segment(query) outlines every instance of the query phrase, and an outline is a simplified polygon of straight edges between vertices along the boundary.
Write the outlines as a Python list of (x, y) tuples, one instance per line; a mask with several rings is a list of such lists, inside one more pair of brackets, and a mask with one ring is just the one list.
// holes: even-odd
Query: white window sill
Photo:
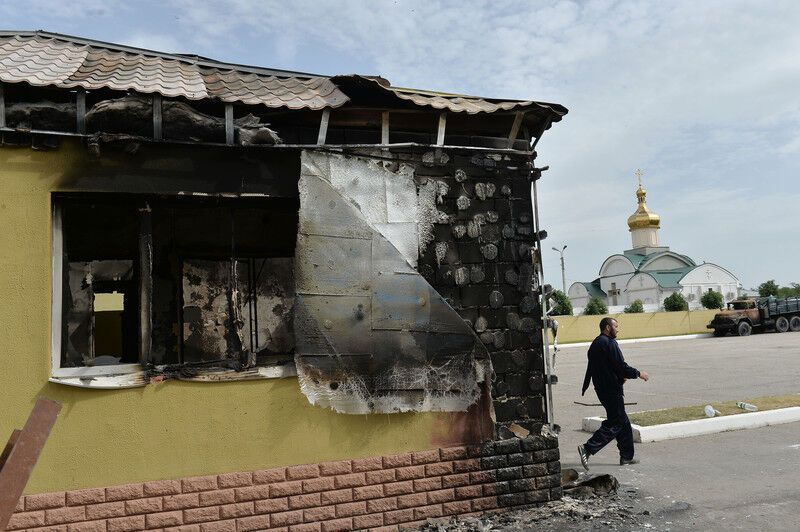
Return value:
[[(150, 382), (162, 382), (158, 375), (154, 376), (148, 381), (144, 372), (139, 364), (127, 364), (123, 365), (71, 368), (55, 368), (49, 381), (57, 384), (92, 389), (121, 389), (145, 386)], [(177, 380), (196, 382), (226, 382), (293, 377), (297, 375), (296, 366), (292, 363), (288, 364), (255, 367), (244, 371), (222, 370), (207, 370), (192, 377), (178, 377)]]

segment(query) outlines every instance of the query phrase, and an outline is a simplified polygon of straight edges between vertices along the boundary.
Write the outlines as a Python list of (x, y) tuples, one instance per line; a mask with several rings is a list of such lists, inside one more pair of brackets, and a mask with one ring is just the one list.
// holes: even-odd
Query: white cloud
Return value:
[[(79, 18), (86, 21), (98, 18), (108, 18), (117, 14), (122, 10), (126, 10), (126, 4), (118, 0), (73, 0), (69, 1), (53, 0), (4, 0), (0, 5), (0, 12), (3, 16), (1, 20), (12, 20), (23, 17), (29, 20), (47, 21)], [(37, 23), (37, 27), (15, 28), (29, 30), (46, 29)]]
[[(142, 46), (173, 49), (236, 61), (307, 71), (382, 74), (396, 84), (498, 97), (531, 98), (562, 103), (571, 110), (539, 143), (540, 162), (552, 168), (541, 181), (543, 220), (553, 241), (568, 243), (567, 273), (572, 279), (591, 280), (605, 257), (631, 245), (625, 221), (635, 207), (633, 170), (644, 167), (650, 202), (663, 217), (662, 241), (680, 251), (692, 250), (740, 274), (748, 286), (773, 277), (786, 284), (794, 280), (800, 249), (778, 227), (766, 232), (760, 223), (731, 224), (742, 218), (744, 205), (757, 204), (762, 209), (792, 209), (786, 200), (798, 189), (794, 179), (800, 159), (800, 72), (796, 60), (800, 44), (800, 4), (787, 0), (764, 3), (753, 0), (591, 1), (298, 0), (291, 2), (275, 0), (168, 0), (157, 9), (170, 23), (159, 27), (149, 16), (135, 24), (117, 16), (118, 34), (129, 35), (128, 41)], [(70, 3), (36, 0), (31, 5), (50, 8), (64, 17), (108, 4), (99, 0), (77, 0)], [(784, 261), (763, 261), (775, 248), (784, 250)], [(556, 254), (545, 262), (547, 272), (559, 271)], [(123, 7), (113, 3), (110, 16)]]

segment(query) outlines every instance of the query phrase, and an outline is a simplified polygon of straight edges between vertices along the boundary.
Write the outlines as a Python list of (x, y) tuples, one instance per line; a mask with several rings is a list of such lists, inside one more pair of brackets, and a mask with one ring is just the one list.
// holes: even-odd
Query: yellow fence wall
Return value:
[[(617, 320), (620, 326), (618, 339), (628, 339), (695, 334), (711, 332), (706, 327), (717, 311), (712, 310), (696, 311), (643, 313), (639, 314), (617, 314), (609, 315)], [(599, 334), (599, 322), (605, 316), (558, 316), (554, 317), (559, 322), (558, 341), (562, 344), (591, 341)]]
[(65, 169), (87, 164), (83, 146), (66, 142), (58, 150), (42, 152), (24, 148), (0, 147), (0, 325), (2, 352), (0, 428), (1, 446), (14, 428), (21, 428), (39, 395), (60, 401), (64, 406), (25, 491), (33, 493), (237, 471), (433, 448), (458, 418), (459, 414), (437, 413), (356, 416), (342, 415), (309, 404), (294, 378), (225, 383), (198, 383), (169, 381), (140, 388), (117, 390), (91, 390), (50, 383), (51, 291), (51, 232), (50, 193), (58, 189)]

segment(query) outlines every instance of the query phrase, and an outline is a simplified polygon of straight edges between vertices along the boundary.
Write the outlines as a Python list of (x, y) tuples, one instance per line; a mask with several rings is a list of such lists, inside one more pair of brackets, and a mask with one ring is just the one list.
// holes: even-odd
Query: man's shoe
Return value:
[(588, 462), (589, 456), (590, 456), (586, 450), (584, 445), (578, 445), (578, 452), (582, 466), (587, 472), (589, 469)]
[(620, 466), (632, 465), (640, 463), (639, 462), (639, 460), (634, 458), (630, 459), (626, 459), (620, 458)]

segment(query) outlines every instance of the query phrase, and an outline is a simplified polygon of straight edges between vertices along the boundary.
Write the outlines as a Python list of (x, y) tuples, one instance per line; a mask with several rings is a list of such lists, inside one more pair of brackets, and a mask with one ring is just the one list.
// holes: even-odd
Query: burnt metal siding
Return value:
[[(398, 154), (402, 164), (364, 156), (361, 170), (356, 171), (323, 152), (304, 152), (301, 174), (301, 217), (296, 259), (298, 349), (296, 359), (302, 389), (313, 402), (351, 413), (403, 410), (462, 410), (479, 399), (481, 391), (462, 393), (485, 377), (490, 381), (498, 434), (502, 437), (513, 422), (537, 432), (546, 421), (545, 384), (540, 308), (531, 290), (536, 276), (531, 259), (533, 222), (528, 158), (494, 154), (475, 155), (433, 151), (423, 154)], [(391, 217), (383, 205), (396, 202), (416, 212), (416, 230), (399, 220), (389, 229), (379, 221)], [(404, 194), (388, 193), (398, 185), (380, 187), (379, 173), (400, 183), (407, 177), (408, 167), (413, 167), (416, 206)], [(401, 252), (408, 237), (420, 242), (418, 259)], [(491, 368), (484, 362), (488, 351)], [(453, 401), (431, 401), (438, 397)], [(450, 359), (450, 368), (441, 363)]]
[[(466, 411), (481, 395), (480, 383), (489, 372), (488, 352), (475, 333), (414, 268), (416, 255), (402, 254), (397, 246), (411, 238), (416, 249), (422, 232), (431, 230), (425, 225), (396, 219), (390, 207), (400, 201), (410, 210), (417, 210), (417, 185), (406, 175), (387, 171), (378, 160), (349, 157), (350, 164), (341, 164), (343, 156), (303, 151), (300, 185), (300, 225), (295, 259), (296, 301), (295, 306), (296, 362), (300, 387), (313, 404), (330, 407), (339, 412), (353, 414), (413, 411)], [(391, 180), (402, 181), (409, 190), (392, 192)], [(381, 187), (383, 194), (373, 194)]]

